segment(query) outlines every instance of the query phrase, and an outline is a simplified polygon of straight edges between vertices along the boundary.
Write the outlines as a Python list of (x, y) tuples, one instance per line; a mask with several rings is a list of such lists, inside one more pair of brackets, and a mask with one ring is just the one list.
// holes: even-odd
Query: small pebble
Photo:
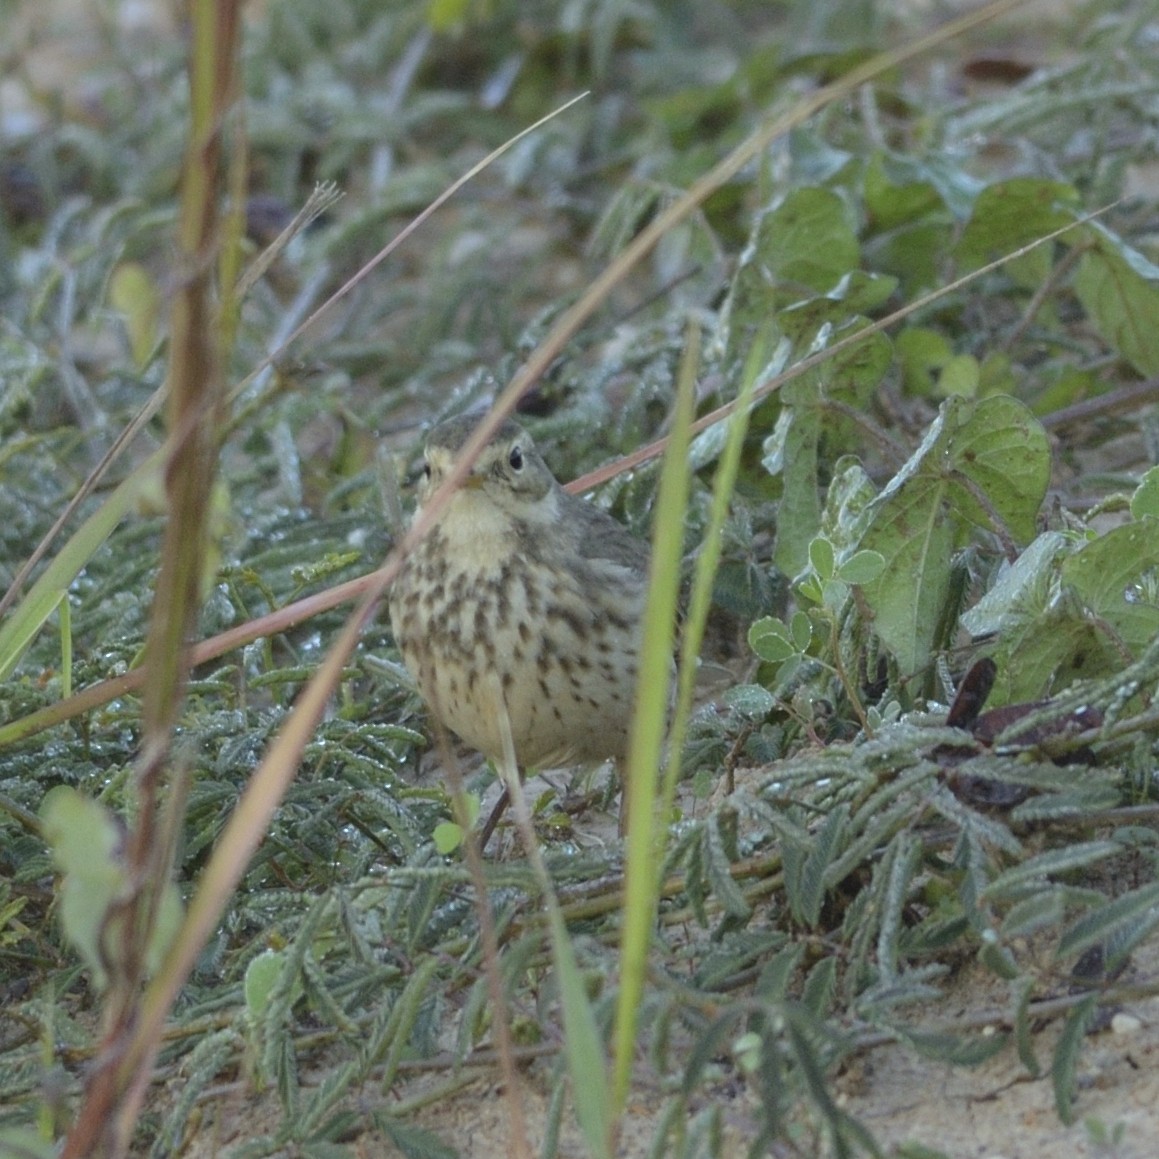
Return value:
[(1134, 1015), (1118, 1012), (1111, 1018), (1111, 1030), (1113, 1034), (1124, 1035), (1137, 1033), (1142, 1027), (1142, 1021)]

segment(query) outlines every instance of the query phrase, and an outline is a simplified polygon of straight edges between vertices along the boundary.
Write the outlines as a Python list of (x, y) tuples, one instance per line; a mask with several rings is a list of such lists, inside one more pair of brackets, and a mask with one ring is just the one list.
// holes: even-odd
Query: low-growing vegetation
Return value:
[[(1089, 1029), (1127, 996), (1155, 996), (1159, 981), (1134, 963), (1159, 924), (1155, 690), (1159, 687), (1159, 273), (1154, 234), (1155, 12), (1144, 4), (1076, 3), (1026, 39), (1026, 8), (910, 52), (932, 19), (874, 3), (546, 4), (273, 0), (240, 26), (211, 5), (187, 27), (91, 25), (87, 69), (48, 88), (28, 62), (77, 30), (13, 9), (4, 67), (34, 126), (0, 122), (0, 580), (0, 1057), (0, 1154), (150, 1153), (482, 1154), (421, 1116), (481, 1068), (505, 1068), (512, 1153), (687, 1155), (885, 1153), (838, 1093), (839, 1075), (886, 1042), (964, 1067), (1009, 1051), (1029, 1076), (1049, 1073), (1058, 1117), (1092, 1115), (1074, 1081)], [(534, 783), (534, 838), (508, 824), (481, 862), (463, 832), (496, 772), (437, 746), (381, 613), (351, 629), (350, 606), (402, 536), (416, 449), (433, 421), (494, 402), (509, 382), (526, 383), (519, 414), (561, 480), (613, 463), (590, 495), (635, 531), (673, 544), (660, 580), (684, 589), (683, 635), (701, 659), (668, 759), (655, 752), (661, 838), (633, 816), (638, 864), (626, 867), (602, 777)], [(453, 182), (505, 143), (504, 150), (354, 286), (334, 294)], [(944, 997), (968, 967), (1001, 992), (1000, 1016), (979, 1020)], [(515, 1076), (544, 1094), (537, 1121), (520, 1125)], [(127, 1117), (82, 1140), (93, 1107)], [(451, 762), (468, 770), (465, 800), (437, 772)], [(209, 640), (186, 675), (178, 642)], [(671, 436), (671, 452), (620, 460)], [(515, 139), (583, 89), (587, 96)]]

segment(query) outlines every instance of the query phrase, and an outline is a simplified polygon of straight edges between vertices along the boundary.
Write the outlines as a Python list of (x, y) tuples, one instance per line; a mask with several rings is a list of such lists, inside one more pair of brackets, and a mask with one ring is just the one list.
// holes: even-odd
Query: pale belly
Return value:
[(410, 561), (391, 605), (392, 626), (403, 656), (433, 715), (460, 738), (494, 760), (503, 759), (505, 727), (509, 727), (517, 763), (524, 768), (550, 768), (625, 756), (637, 681), (643, 582), (610, 575), (598, 601), (584, 600), (576, 576), (547, 574), (518, 560), (467, 571), (443, 567), (433, 575), (421, 547)]

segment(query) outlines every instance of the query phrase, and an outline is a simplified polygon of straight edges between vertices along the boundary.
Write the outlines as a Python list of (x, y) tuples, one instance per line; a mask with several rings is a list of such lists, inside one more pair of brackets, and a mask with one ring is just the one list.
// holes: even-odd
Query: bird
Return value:
[[(434, 720), (494, 762), (502, 762), (507, 728), (521, 772), (614, 760), (623, 772), (637, 686), (650, 559), (649, 548), (608, 513), (563, 489), (522, 425), (510, 419), (503, 421), (427, 533), (403, 561), (388, 599), (393, 637)], [(427, 438), (415, 520), (450, 473), (479, 419), (469, 414), (439, 423)], [(484, 846), (506, 802), (506, 792), (478, 838)]]

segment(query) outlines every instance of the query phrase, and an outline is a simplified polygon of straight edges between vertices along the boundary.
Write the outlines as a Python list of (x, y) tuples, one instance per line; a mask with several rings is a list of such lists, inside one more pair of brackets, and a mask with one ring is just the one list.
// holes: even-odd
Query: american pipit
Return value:
[[(522, 426), (507, 420), (486, 447), (436, 523), (407, 560), (394, 583), (389, 602), (392, 629), (406, 663), (434, 717), (465, 741), (491, 759), (502, 760), (504, 720), (509, 723), (516, 761), (522, 769), (545, 769), (625, 757), (637, 678), (649, 556), (647, 548), (608, 514), (562, 490)], [(473, 416), (446, 421), (430, 432), (419, 508), (449, 474), (455, 458), (478, 423)]]

